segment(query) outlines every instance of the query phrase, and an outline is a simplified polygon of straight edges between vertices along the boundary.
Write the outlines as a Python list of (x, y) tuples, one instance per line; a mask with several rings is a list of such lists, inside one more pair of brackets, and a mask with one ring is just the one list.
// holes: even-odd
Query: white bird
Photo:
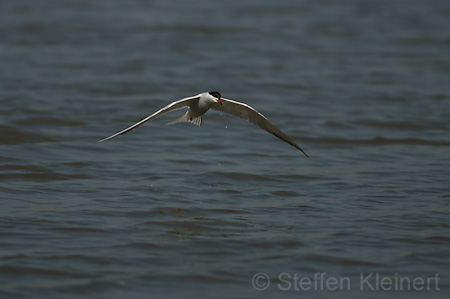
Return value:
[(274, 125), (264, 116), (253, 108), (246, 104), (228, 99), (222, 98), (220, 93), (216, 91), (204, 92), (195, 96), (188, 97), (171, 103), (131, 126), (119, 132), (101, 140), (98, 142), (102, 142), (112, 138), (126, 133), (132, 130), (148, 121), (150, 121), (168, 112), (185, 107), (189, 107), (189, 110), (182, 116), (168, 123), (168, 124), (172, 124), (180, 122), (189, 122), (194, 124), (200, 126), (202, 122), (202, 117), (210, 108), (220, 111), (229, 113), (233, 115), (244, 119), (256, 125), (291, 145), (299, 150), (308, 157), (308, 156), (294, 141)]

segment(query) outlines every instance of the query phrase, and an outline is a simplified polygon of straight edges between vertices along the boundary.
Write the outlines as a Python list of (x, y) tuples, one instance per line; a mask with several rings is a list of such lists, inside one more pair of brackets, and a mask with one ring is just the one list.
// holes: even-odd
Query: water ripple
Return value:
[(79, 174), (71, 174), (56, 172), (52, 170), (42, 166), (34, 165), (18, 165), (10, 164), (6, 165), (0, 166), (0, 171), (3, 171), (0, 174), (0, 178), (4, 180), (18, 180), (47, 181), (69, 180), (80, 179), (90, 179), (91, 176), (83, 173)]
[(50, 142), (55, 140), (49, 137), (49, 136), (34, 132), (27, 131), (8, 126), (0, 125), (0, 144), (5, 144), (9, 145), (29, 143)]
[(332, 137), (324, 138), (315, 138), (301, 137), (300, 140), (313, 143), (328, 144), (345, 144), (368, 145), (377, 145), (375, 146), (390, 145), (402, 144), (411, 145), (417, 145), (440, 146), (450, 146), (450, 141), (445, 141), (443, 140), (439, 141), (416, 138), (397, 138), (375, 137), (367, 139), (359, 139), (337, 138)]

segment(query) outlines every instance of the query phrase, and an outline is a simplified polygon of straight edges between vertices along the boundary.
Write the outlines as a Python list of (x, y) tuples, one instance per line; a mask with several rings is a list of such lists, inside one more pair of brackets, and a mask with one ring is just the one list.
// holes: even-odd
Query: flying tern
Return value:
[(213, 109), (231, 114), (246, 120), (256, 125), (279, 138), (302, 152), (305, 156), (309, 157), (294, 141), (274, 125), (264, 116), (259, 112), (247, 104), (228, 99), (222, 97), (220, 93), (216, 91), (212, 91), (210, 92), (204, 92), (194, 96), (184, 98), (180, 100), (171, 103), (147, 117), (127, 128), (99, 141), (102, 142), (126, 133), (149, 121), (153, 120), (162, 115), (171, 111), (185, 107), (189, 107), (188, 111), (180, 117), (168, 123), (171, 124), (182, 122), (189, 122), (194, 124), (200, 126), (202, 122), (202, 117), (209, 109)]

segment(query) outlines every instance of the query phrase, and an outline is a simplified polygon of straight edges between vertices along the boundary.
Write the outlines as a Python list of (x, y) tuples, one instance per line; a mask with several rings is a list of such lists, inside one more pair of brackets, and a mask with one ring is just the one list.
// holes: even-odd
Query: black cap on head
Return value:
[(221, 98), (221, 94), (219, 92), (215, 91), (211, 91), (210, 93), (209, 91), (209, 94), (219, 99)]

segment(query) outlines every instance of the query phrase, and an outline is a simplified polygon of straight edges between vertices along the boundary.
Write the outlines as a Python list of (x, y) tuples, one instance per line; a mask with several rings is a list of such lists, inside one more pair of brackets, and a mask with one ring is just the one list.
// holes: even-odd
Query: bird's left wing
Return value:
[(198, 101), (200, 97), (199, 95), (196, 96), (188, 97), (171, 103), (157, 111), (151, 115), (145, 118), (131, 126), (119, 132), (101, 140), (98, 142), (102, 142), (115, 137), (126, 133), (132, 130), (148, 121), (150, 121), (168, 112), (188, 106), (190, 106), (194, 101)]
[(244, 119), (256, 125), (277, 137), (298, 149), (308, 157), (308, 155), (289, 137), (269, 121), (266, 117), (256, 110), (247, 104), (235, 101), (229, 99), (221, 98), (221, 105), (217, 104), (212, 106), (213, 109), (225, 112)]

